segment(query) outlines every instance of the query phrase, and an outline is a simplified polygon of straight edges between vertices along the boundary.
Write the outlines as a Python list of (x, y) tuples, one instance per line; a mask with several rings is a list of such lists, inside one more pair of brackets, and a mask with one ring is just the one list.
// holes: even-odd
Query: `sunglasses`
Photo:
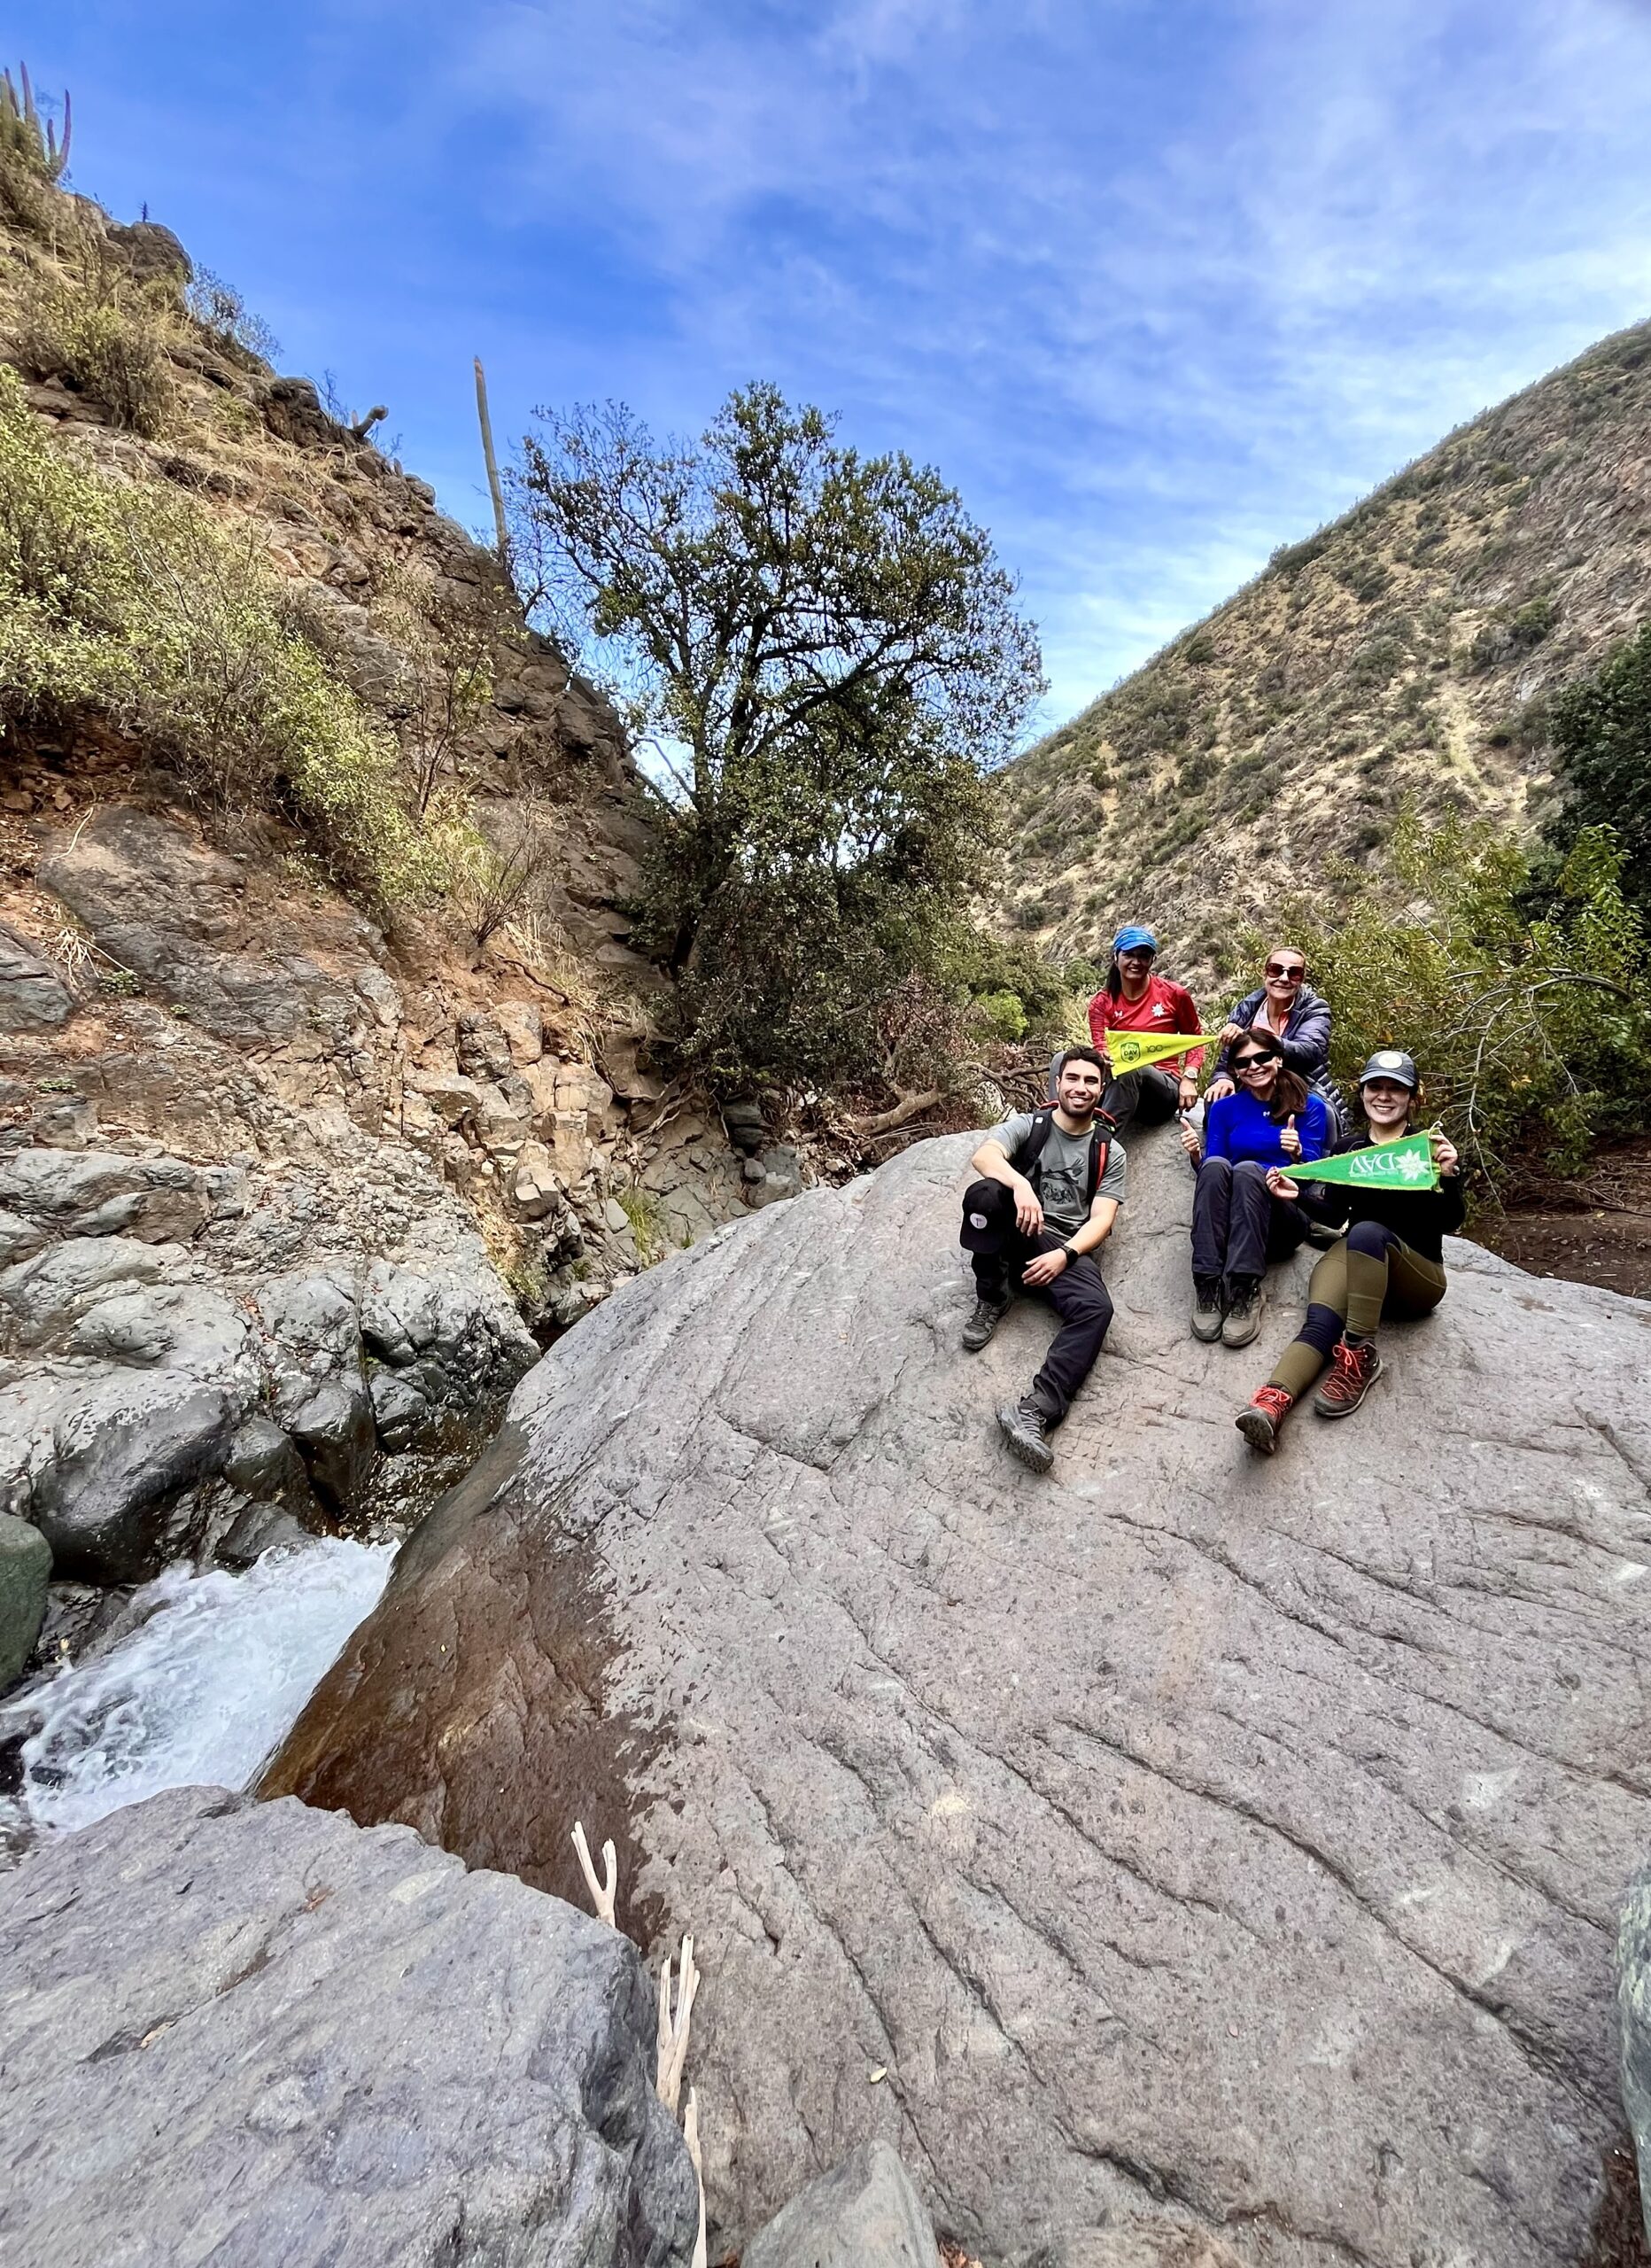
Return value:
[(1270, 961), (1266, 964), (1265, 975), (1269, 977), (1291, 980), (1299, 980), (1305, 977), (1305, 964), (1286, 965)]
[(1276, 1062), (1277, 1059), (1267, 1053), (1257, 1053), (1242, 1059), (1235, 1060), (1233, 1069), (1240, 1076), (1255, 1071)]

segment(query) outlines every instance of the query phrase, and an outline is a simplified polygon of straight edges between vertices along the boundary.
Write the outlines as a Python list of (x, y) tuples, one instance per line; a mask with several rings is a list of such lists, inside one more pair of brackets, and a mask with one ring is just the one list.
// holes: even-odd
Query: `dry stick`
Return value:
[(696, 2177), (698, 2190), (698, 2229), (690, 2268), (707, 2268), (707, 2234), (705, 2199), (701, 2156), (699, 2139), (696, 2091), (690, 2085), (683, 2124), (684, 2137)]
[(616, 1854), (612, 1839), (605, 1841), (601, 1849), (605, 1879), (598, 1880), (582, 1822), (577, 1821), (571, 1837), (597, 1917), (616, 1930)]
[(502, 494), (493, 443), (485, 377), (480, 358), (474, 358), (477, 399), (483, 450), (495, 524), (498, 557), (508, 576), (510, 571), (508, 538)]
[(657, 2092), (674, 2118), (677, 2113), (682, 2077), (688, 2045), (692, 2010), (700, 1977), (694, 1961), (692, 1935), (685, 1937), (680, 1952), (674, 2011), (671, 2005), (671, 1961), (668, 1954), (662, 1965), (659, 1992)]
[[(663, 1963), (660, 1980), (656, 2040), (656, 2093), (675, 2120), (689, 2039), (692, 2011), (700, 1977), (693, 1958), (693, 1937), (686, 1936), (681, 1946), (674, 2017), (671, 2004), (671, 1961), (669, 1953)], [(604, 1842), (602, 1852), (605, 1880), (598, 1881), (582, 1821), (576, 1821), (571, 1838), (599, 1919), (616, 1929), (616, 1856), (612, 1839)], [(695, 2091), (690, 2087), (682, 2131), (695, 2172), (699, 2200), (698, 2233), (691, 2268), (707, 2268), (706, 2211)]]

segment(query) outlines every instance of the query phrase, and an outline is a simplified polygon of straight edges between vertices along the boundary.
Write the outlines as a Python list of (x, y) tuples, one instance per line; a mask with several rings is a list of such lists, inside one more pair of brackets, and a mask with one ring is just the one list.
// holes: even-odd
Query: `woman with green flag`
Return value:
[(1285, 1417), (1329, 1363), (1331, 1370), (1314, 1401), (1319, 1415), (1335, 1418), (1357, 1410), (1383, 1367), (1373, 1337), (1383, 1317), (1416, 1317), (1430, 1312), (1446, 1294), (1441, 1239), (1464, 1219), (1458, 1153), (1441, 1134), (1411, 1135), (1411, 1119), (1420, 1093), (1416, 1067), (1408, 1052), (1378, 1050), (1360, 1075), (1359, 1091), (1369, 1136), (1368, 1146), (1314, 1167), (1322, 1194), (1296, 1189), (1306, 1169), (1274, 1169), (1267, 1184), (1281, 1198), (1298, 1196), (1304, 1212), (1345, 1232), (1318, 1262), (1309, 1282), (1307, 1312), (1300, 1332), (1235, 1422), (1251, 1446), (1270, 1455)]

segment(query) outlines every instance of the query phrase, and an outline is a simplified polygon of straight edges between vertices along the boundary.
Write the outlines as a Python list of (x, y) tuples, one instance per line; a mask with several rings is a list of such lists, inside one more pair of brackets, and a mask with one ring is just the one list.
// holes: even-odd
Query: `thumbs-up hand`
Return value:
[(1287, 1120), (1285, 1125), (1279, 1137), (1280, 1146), (1292, 1161), (1299, 1161), (1301, 1155), (1301, 1143), (1296, 1124), (1296, 1117), (1292, 1115)]

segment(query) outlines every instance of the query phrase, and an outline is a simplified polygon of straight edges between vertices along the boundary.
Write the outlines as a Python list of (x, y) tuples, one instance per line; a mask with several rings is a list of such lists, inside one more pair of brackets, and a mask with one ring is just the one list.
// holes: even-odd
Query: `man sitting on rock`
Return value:
[(971, 1161), (978, 1178), (965, 1193), (961, 1242), (971, 1254), (980, 1298), (961, 1337), (965, 1348), (974, 1352), (988, 1344), (1016, 1288), (1038, 1293), (1054, 1305), (1062, 1324), (1027, 1395), (998, 1410), (998, 1421), (1010, 1452), (1035, 1472), (1047, 1472), (1054, 1459), (1046, 1434), (1059, 1424), (1098, 1355), (1113, 1311), (1097, 1260), (1125, 1194), (1125, 1155), (1099, 1107), (1107, 1075), (1105, 1061), (1093, 1046), (1075, 1046), (1059, 1060), (1055, 1107), (1012, 1115), (987, 1134)]

